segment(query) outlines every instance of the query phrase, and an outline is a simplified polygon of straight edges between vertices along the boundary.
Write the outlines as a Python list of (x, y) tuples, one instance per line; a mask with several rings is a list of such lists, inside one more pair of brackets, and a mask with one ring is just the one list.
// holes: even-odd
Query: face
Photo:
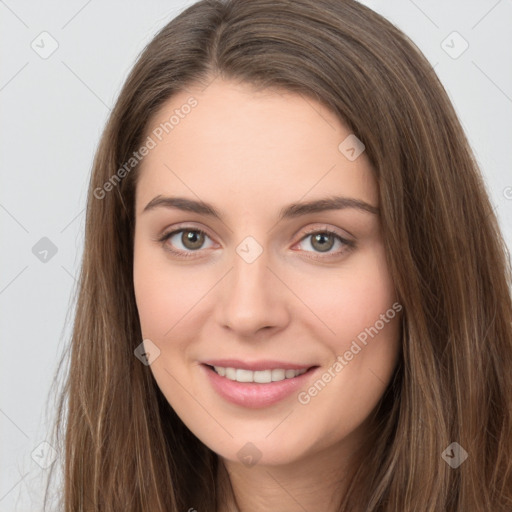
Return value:
[[(151, 361), (150, 369), (165, 397), (190, 430), (206, 445), (226, 460), (248, 464), (286, 464), (325, 450), (334, 450), (353, 442), (390, 381), (399, 353), (399, 309), (386, 261), (378, 214), (378, 188), (364, 150), (360, 155), (349, 130), (328, 109), (313, 100), (293, 93), (264, 92), (218, 79), (204, 90), (191, 88), (172, 97), (151, 120), (146, 136), (148, 151), (141, 164), (136, 193), (136, 223), (134, 249), (134, 287), (144, 342)], [(328, 205), (315, 202), (336, 197), (349, 199)]]

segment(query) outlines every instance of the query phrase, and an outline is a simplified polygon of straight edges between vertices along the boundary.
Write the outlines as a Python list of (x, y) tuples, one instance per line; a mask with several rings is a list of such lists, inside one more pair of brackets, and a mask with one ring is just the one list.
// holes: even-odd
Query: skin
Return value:
[[(355, 450), (366, 441), (368, 416), (376, 406), (392, 376), (399, 352), (400, 315), (389, 321), (308, 404), (302, 405), (294, 394), (273, 405), (255, 410), (227, 402), (212, 388), (199, 363), (207, 359), (236, 357), (246, 360), (273, 359), (322, 366), (316, 378), (331, 367), (337, 356), (345, 353), (359, 334), (376, 322), (397, 299), (387, 265), (378, 215), (351, 208), (313, 213), (297, 218), (278, 221), (279, 210), (290, 203), (339, 195), (360, 199), (378, 208), (378, 188), (365, 152), (351, 162), (337, 147), (351, 132), (324, 105), (298, 94), (256, 90), (251, 86), (218, 79), (205, 89), (191, 88), (172, 97), (151, 119), (147, 135), (193, 95), (198, 103), (142, 161), (136, 193), (136, 223), (134, 247), (134, 288), (144, 339), (150, 339), (161, 352), (149, 367), (165, 397), (191, 431), (223, 460), (237, 502), (226, 502), (222, 510), (261, 511), (336, 510), (336, 501), (341, 499)], [(222, 221), (201, 214), (160, 207), (142, 212), (147, 203), (157, 196), (175, 195), (210, 202), (223, 214)], [(328, 228), (357, 245), (351, 249), (335, 239), (328, 239), (326, 254), (306, 231), (311, 228)], [(208, 233), (199, 249), (178, 234), (163, 243), (157, 237), (184, 226), (189, 229), (201, 229)], [(262, 247), (263, 253), (250, 264), (238, 255), (235, 248), (249, 235)], [(244, 466), (236, 453), (249, 441), (262, 453), (257, 465)], [(169, 247), (193, 254), (186, 259), (169, 253)], [(315, 382), (311, 377), (305, 390)]]

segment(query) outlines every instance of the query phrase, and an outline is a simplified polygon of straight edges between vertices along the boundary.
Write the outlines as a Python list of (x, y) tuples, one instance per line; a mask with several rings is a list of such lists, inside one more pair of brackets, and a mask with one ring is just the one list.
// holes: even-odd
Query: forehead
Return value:
[(303, 198), (310, 199), (336, 194), (354, 197), (376, 205), (378, 201), (377, 190), (371, 167), (364, 152), (354, 160), (349, 159), (338, 146), (352, 134), (335, 114), (315, 100), (299, 94), (267, 89), (260, 92), (251, 86), (217, 79), (205, 89), (189, 88), (170, 98), (150, 120), (146, 133), (156, 144), (142, 160), (137, 188), (137, 210), (140, 214), (146, 203), (158, 194), (186, 195), (222, 205), (223, 211), (232, 207), (268, 209), (273, 203), (277, 206)]

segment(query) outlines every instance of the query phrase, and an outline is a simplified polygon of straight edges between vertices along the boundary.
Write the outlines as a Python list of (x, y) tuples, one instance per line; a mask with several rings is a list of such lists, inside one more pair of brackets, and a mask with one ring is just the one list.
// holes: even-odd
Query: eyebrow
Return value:
[[(340, 210), (350, 208), (376, 215), (380, 212), (378, 208), (364, 201), (358, 199), (339, 196), (331, 196), (322, 199), (290, 204), (280, 210), (279, 220), (295, 218), (309, 214), (332, 210)], [(172, 209), (176, 209), (199, 214), (222, 220), (222, 213), (210, 204), (206, 202), (194, 200), (182, 197), (167, 197), (158, 195), (149, 202), (145, 207), (142, 213), (161, 207)]]

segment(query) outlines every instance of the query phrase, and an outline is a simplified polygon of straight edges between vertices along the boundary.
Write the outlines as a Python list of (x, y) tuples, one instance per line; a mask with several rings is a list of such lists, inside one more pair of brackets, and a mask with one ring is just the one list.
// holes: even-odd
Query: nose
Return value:
[(279, 330), (285, 327), (289, 321), (288, 301), (291, 293), (276, 275), (276, 271), (269, 266), (269, 262), (265, 250), (257, 259), (251, 262), (245, 260), (236, 253), (233, 259), (233, 267), (223, 281), (220, 291), (220, 298), (217, 308), (217, 317), (221, 326), (228, 328), (241, 337), (253, 337), (261, 331)]

